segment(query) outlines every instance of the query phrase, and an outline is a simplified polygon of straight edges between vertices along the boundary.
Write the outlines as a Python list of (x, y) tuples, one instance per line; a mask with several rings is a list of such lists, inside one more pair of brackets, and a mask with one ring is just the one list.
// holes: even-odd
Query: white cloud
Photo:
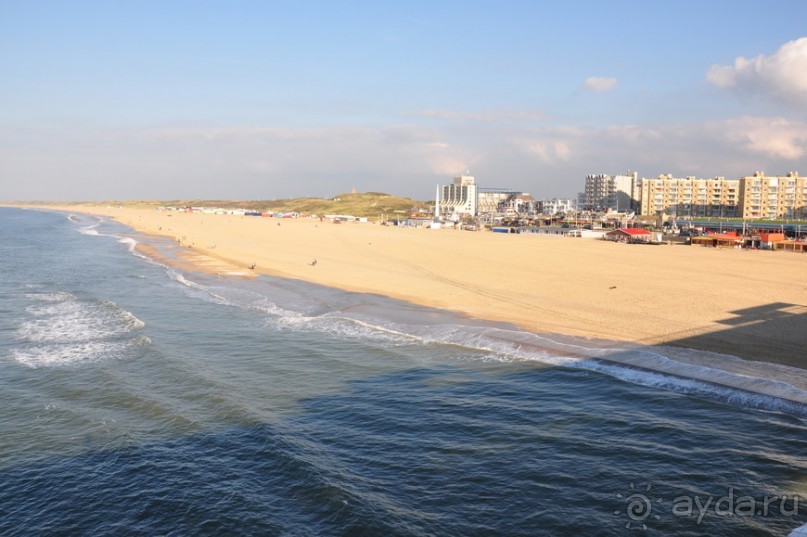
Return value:
[(432, 196), (435, 183), (447, 181), (460, 170), (470, 169), (483, 186), (504, 186), (521, 189), (539, 197), (572, 196), (581, 189), (585, 174), (637, 170), (641, 176), (650, 177), (660, 174), (739, 177), (761, 169), (770, 175), (807, 170), (807, 120), (779, 117), (745, 116), (719, 121), (672, 124), (618, 124), (602, 127), (517, 123), (450, 123), (440, 127), (404, 125), (378, 126), (354, 125), (330, 125), (314, 127), (230, 126), (168, 126), (150, 129), (84, 130), (80, 128), (0, 130), (0, 197), (7, 199), (92, 199), (263, 198), (334, 195), (356, 186), (360, 190), (382, 191), (425, 199)]
[(569, 142), (565, 140), (557, 140), (554, 135), (514, 139), (512, 141), (513, 146), (525, 154), (531, 157), (537, 157), (542, 164), (556, 164), (562, 162), (568, 161), (572, 152)]
[(792, 160), (799, 159), (807, 154), (807, 124), (782, 118), (743, 117), (724, 122), (726, 139), (740, 144), (748, 150), (773, 158)]
[(799, 107), (807, 107), (807, 36), (784, 44), (771, 56), (759, 55), (753, 58), (737, 57), (733, 65), (714, 65), (708, 70), (706, 77), (709, 82), (719, 87), (753, 95), (758, 95)]
[(584, 88), (597, 92), (606, 92), (616, 87), (617, 83), (617, 79), (613, 77), (596, 77), (592, 76), (587, 78), (583, 83)]

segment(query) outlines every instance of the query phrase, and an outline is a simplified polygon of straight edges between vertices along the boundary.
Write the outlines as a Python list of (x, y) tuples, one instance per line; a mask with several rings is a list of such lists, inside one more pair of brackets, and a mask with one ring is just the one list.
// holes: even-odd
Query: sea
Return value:
[[(618, 343), (524, 332), (509, 324), (484, 321), (369, 294), (352, 293), (289, 279), (182, 271), (170, 262), (181, 247), (171, 240), (144, 236), (108, 219), (66, 212), (0, 208), (0, 536), (101, 536), (105, 535), (462, 536), (785, 536), (807, 525), (807, 394), (804, 370), (762, 364), (685, 349), (629, 347)], [(137, 244), (147, 244), (161, 255), (144, 256)]]

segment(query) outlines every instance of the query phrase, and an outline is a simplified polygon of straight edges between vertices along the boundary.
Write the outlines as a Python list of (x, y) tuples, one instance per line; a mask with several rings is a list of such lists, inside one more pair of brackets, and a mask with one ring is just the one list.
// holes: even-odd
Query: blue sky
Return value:
[(422, 2), (226, 1), (0, 1), (0, 199), (273, 198), (308, 195), (329, 196), (355, 188), (429, 199), (437, 184), (468, 168), (481, 185), (523, 189), (538, 197), (572, 197), (581, 187), (586, 174), (634, 171), (647, 178), (661, 174), (738, 177), (761, 169), (770, 175), (807, 170), (807, 3), (803, 0), (776, 1), (576, 2), (438, 1)]

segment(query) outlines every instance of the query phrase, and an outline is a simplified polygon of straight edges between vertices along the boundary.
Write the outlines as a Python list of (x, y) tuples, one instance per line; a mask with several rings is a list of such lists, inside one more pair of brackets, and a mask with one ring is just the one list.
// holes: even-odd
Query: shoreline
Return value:
[[(378, 294), (415, 304), (448, 310), (475, 318), (510, 323), (533, 333), (548, 333), (637, 344), (689, 348), (807, 369), (804, 351), (807, 326), (807, 284), (803, 276), (807, 258), (788, 252), (752, 252), (679, 246), (622, 245), (591, 240), (548, 237), (510, 236), (447, 230), (402, 229), (374, 224), (334, 224), (306, 219), (294, 220), (157, 211), (145, 209), (51, 205), (38, 208), (108, 217), (139, 232), (176, 241), (183, 270), (197, 270), (234, 277), (252, 277), (256, 273), (311, 282), (348, 291)], [(140, 253), (152, 257), (158, 254), (139, 244)]]

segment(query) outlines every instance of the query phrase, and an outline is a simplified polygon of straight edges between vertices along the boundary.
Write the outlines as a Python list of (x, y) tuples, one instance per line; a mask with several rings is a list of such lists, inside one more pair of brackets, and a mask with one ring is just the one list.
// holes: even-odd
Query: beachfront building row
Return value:
[(679, 178), (665, 173), (656, 178), (638, 178), (636, 173), (619, 176), (602, 174), (586, 176), (585, 191), (580, 196), (581, 209), (595, 211), (614, 210), (618, 212), (632, 210), (644, 216), (668, 215), (675, 217), (683, 217), (769, 219), (807, 219), (807, 178), (799, 176), (797, 172), (790, 172), (786, 175), (766, 177), (762, 171), (751, 175), (732, 180), (724, 177), (702, 178), (691, 177)]
[(508, 217), (534, 216), (538, 210), (539, 204), (527, 193), (518, 191), (508, 188), (484, 188), (477, 185), (474, 177), (466, 173), (454, 177), (452, 184), (438, 186), (435, 212), (437, 217), (455, 220), (481, 215), (502, 215)]
[(740, 197), (740, 180), (721, 177), (700, 179), (694, 177), (676, 178), (668, 174), (654, 179), (641, 179), (640, 184), (640, 214), (647, 215), (667, 214), (679, 217), (704, 217), (729, 218), (741, 216), (739, 211)]
[(599, 212), (634, 212), (644, 216), (665, 215), (680, 218), (807, 219), (807, 178), (799, 176), (797, 172), (790, 172), (786, 175), (766, 177), (762, 171), (739, 179), (690, 177), (678, 178), (665, 173), (656, 178), (639, 178), (635, 171), (621, 175), (593, 174), (586, 176), (585, 189), (576, 200), (534, 200), (529, 194), (505, 188), (479, 188), (474, 177), (466, 173), (455, 177), (452, 184), (437, 187), (436, 216), (457, 220), (478, 215), (503, 215), (507, 217), (531, 217), (537, 214), (552, 215), (573, 213), (579, 210)]
[(657, 179), (641, 179), (641, 214), (646, 215), (666, 214), (681, 217), (702, 217), (723, 218), (740, 217), (748, 219), (807, 219), (807, 178), (799, 177), (798, 172), (790, 172), (786, 175), (766, 177), (763, 172), (757, 172), (752, 175), (734, 179), (719, 177), (708, 179), (699, 179), (692, 177), (677, 179), (670, 176), (661, 176)]

